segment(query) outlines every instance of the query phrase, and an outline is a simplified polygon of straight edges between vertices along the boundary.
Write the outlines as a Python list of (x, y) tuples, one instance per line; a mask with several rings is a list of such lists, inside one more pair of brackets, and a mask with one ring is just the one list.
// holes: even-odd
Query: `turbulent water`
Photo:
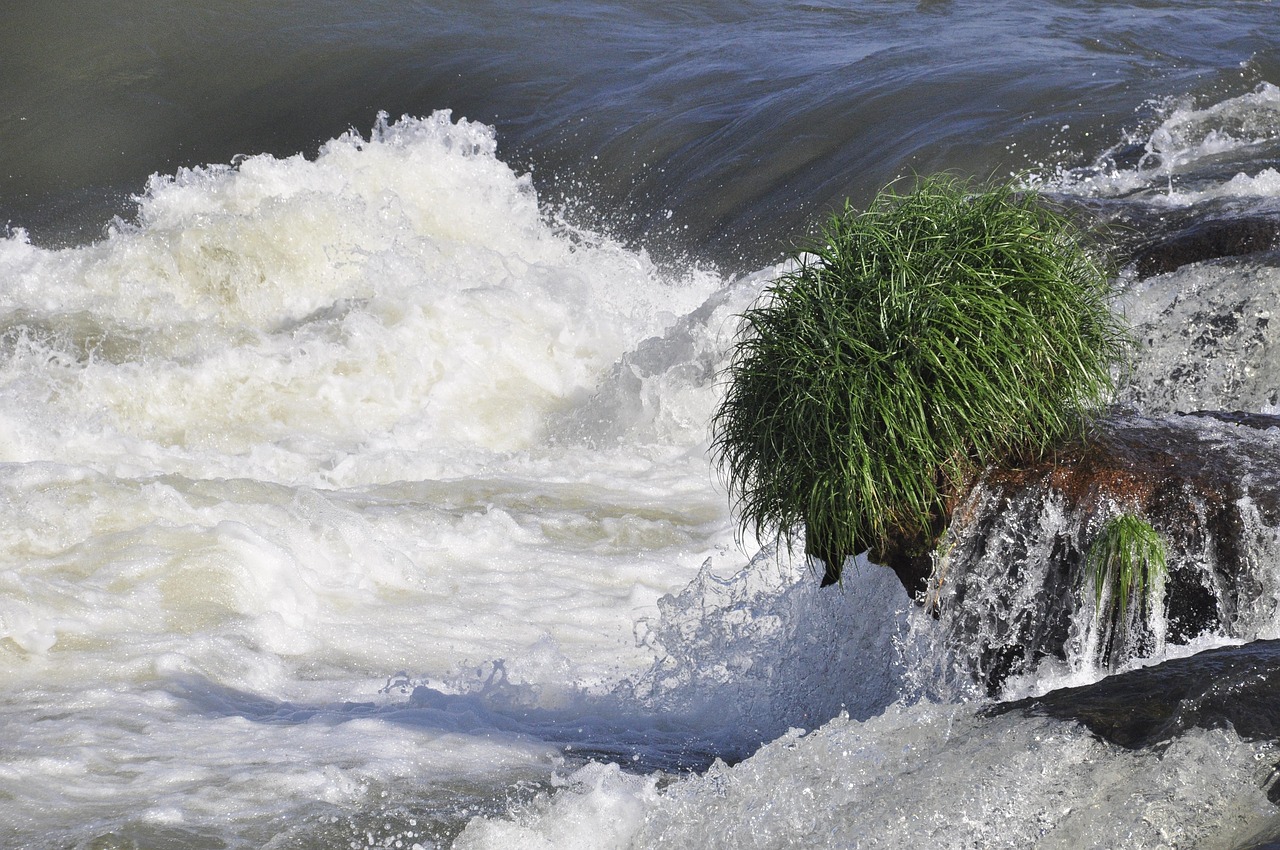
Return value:
[[(885, 2), (840, 6), (762, 0), (744, 3), (201, 3), (20, 3), (0, 37), (0, 354), (0, 843), (14, 848), (689, 847), (1245, 847), (1280, 828), (1264, 787), (1278, 754), (1229, 730), (1191, 730), (1162, 751), (1122, 751), (1059, 719), (983, 715), (938, 621), (911, 604), (892, 573), (862, 561), (842, 588), (821, 589), (803, 557), (739, 538), (726, 494), (707, 456), (707, 425), (736, 321), (819, 213), (914, 171), (1011, 174), (1108, 222), (1151, 229), (1205, 217), (1280, 214), (1280, 12), (1274, 4)], [(1125, 269), (1123, 309), (1145, 345), (1120, 402), (1148, 415), (1202, 407), (1278, 412), (1280, 262), (1261, 254), (1142, 278)], [(1260, 598), (1247, 624), (1134, 662), (1280, 634), (1277, 603)], [(1006, 697), (1096, 679), (1109, 672), (1082, 655), (1023, 677)], [(1278, 587), (1280, 548), (1262, 540), (1249, 567)], [(993, 600), (1019, 617), (1032, 602), (992, 587)]]

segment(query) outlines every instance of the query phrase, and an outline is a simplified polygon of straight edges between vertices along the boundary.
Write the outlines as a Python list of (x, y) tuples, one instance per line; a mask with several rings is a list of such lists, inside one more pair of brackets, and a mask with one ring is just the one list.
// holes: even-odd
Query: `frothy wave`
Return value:
[(1280, 198), (1280, 87), (1264, 82), (1248, 93), (1205, 105), (1197, 105), (1189, 98), (1173, 98), (1158, 107), (1159, 124), (1148, 132), (1131, 132), (1084, 167), (1071, 168), (1059, 166), (1035, 177), (1032, 183), (1045, 190), (1096, 198), (1134, 198), (1158, 204), (1184, 206), (1222, 198)]
[(643, 254), (557, 221), (540, 207), (531, 182), (498, 159), (493, 130), (442, 111), (424, 119), (380, 120), (367, 139), (352, 131), (326, 144), (316, 158), (258, 156), (151, 178), (134, 223), (115, 222), (106, 239), (92, 246), (56, 251), (35, 248), (18, 231), (0, 245), (0, 272), (12, 283), (0, 296), (0, 346), (7, 354), (0, 380), (7, 461), (61, 456), (127, 472), (141, 465), (164, 471), (342, 482), (380, 478), (372, 463), (351, 478), (332, 474), (346, 458), (390, 453), (422, 456), (422, 450), (492, 453), (526, 449), (546, 439), (549, 420), (588, 400), (609, 368), (638, 343), (668, 329), (725, 283), (714, 272), (663, 273)]

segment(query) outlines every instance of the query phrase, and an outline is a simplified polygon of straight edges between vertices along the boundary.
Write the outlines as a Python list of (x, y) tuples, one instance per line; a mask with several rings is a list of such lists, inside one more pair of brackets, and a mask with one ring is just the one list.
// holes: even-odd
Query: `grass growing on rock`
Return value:
[(759, 535), (790, 539), (804, 528), (807, 552), (826, 562), (825, 584), (838, 580), (844, 559), (870, 548), (874, 556), (907, 541), (927, 552), (945, 524), (948, 498), (979, 468), (1012, 458), (1040, 456), (1080, 426), (1113, 392), (1112, 369), (1129, 347), (1125, 329), (1111, 310), (1112, 278), (1086, 249), (1073, 222), (1037, 197), (1003, 186), (979, 189), (954, 178), (934, 176), (904, 195), (887, 189), (861, 214), (848, 207), (829, 218), (819, 237), (745, 314), (727, 374), (727, 394), (713, 418), (713, 451), (736, 501), (741, 525)]
[(1093, 576), (1097, 614), (1102, 617), (1104, 605), (1115, 613), (1116, 620), (1123, 628), (1130, 606), (1149, 604), (1151, 596), (1167, 571), (1167, 559), (1165, 541), (1148, 522), (1132, 514), (1122, 514), (1108, 520), (1090, 547), (1086, 557), (1086, 572)]

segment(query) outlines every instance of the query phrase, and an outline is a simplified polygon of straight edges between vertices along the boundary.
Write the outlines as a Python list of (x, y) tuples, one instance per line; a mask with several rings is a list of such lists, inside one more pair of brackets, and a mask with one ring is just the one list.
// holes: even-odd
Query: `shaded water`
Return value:
[[(1234, 847), (1275, 825), (1262, 785), (1274, 754), (1225, 730), (1192, 730), (1163, 752), (1122, 752), (1061, 720), (982, 716), (973, 695), (926, 682), (938, 633), (882, 568), (862, 563), (842, 589), (821, 591), (804, 560), (740, 539), (706, 452), (706, 426), (735, 322), (816, 212), (912, 171), (1032, 172), (1027, 179), (1101, 217), (1158, 230), (1182, 215), (1269, 213), (1276, 201), (1278, 34), (1273, 4), (1100, 4), (880, 3), (851, 8), (776, 1), (728, 4), (310, 3), (166, 5), (21, 4), (0, 36), (0, 208), (13, 229), (0, 247), (0, 837), (7, 847), (728, 846)], [(1155, 415), (1187, 404), (1273, 411), (1272, 256), (1254, 256), (1130, 282), (1124, 306), (1148, 344), (1124, 401)], [(1252, 632), (1204, 635), (1203, 645), (1270, 635), (1277, 625), (1262, 605)], [(1274, 553), (1262, 546), (1254, 568), (1274, 577)], [(1060, 680), (1048, 669), (1029, 672), (1031, 688)]]

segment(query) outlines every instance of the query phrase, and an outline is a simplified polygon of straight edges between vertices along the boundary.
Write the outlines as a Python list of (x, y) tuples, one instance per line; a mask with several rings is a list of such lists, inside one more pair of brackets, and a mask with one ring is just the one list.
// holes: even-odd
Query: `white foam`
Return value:
[[(1234, 168), (1232, 163), (1247, 163), (1280, 146), (1280, 86), (1262, 82), (1253, 91), (1206, 105), (1198, 105), (1186, 98), (1175, 98), (1158, 106), (1159, 124), (1148, 132), (1136, 131), (1118, 145), (1100, 155), (1089, 168), (1066, 168), (1059, 166), (1032, 181), (1041, 189), (1094, 197), (1134, 197), (1158, 204), (1185, 206), (1217, 198), (1280, 197), (1280, 176), (1273, 167), (1263, 167), (1252, 173)], [(1120, 151), (1140, 147), (1143, 152), (1133, 164), (1117, 165), (1114, 158)]]
[(35, 249), (17, 232), (0, 251), (0, 270), (14, 283), (0, 295), (0, 317), (14, 353), (1, 380), (7, 460), (59, 457), (137, 475), (140, 466), (162, 471), (346, 484), (379, 479), (381, 452), (415, 457), (421, 477), (432, 471), (428, 445), (458, 461), (472, 448), (486, 453), (528, 449), (545, 439), (549, 418), (587, 399), (622, 354), (691, 311), (725, 283), (713, 273), (663, 274), (642, 254), (552, 221), (541, 213), (531, 183), (496, 158), (493, 131), (442, 112), (427, 119), (379, 123), (368, 140), (352, 132), (327, 144), (316, 159), (258, 157), (151, 179), (135, 224), (117, 224), (107, 239), (90, 247), (60, 251)]
[(566, 838), (576, 847), (631, 847), (782, 848), (799, 846), (1041, 848), (1095, 846), (1138, 849), (1159, 846), (1232, 846), (1274, 821), (1274, 810), (1259, 787), (1270, 771), (1267, 746), (1244, 743), (1230, 731), (1193, 732), (1178, 739), (1163, 753), (1119, 751), (1072, 724), (1013, 714), (995, 718), (979, 718), (968, 707), (919, 705), (892, 709), (863, 723), (839, 717), (816, 732), (786, 734), (734, 768), (716, 765), (704, 775), (680, 780), (658, 792), (645, 780), (597, 769), (502, 819), (478, 819), (470, 824), (454, 847), (473, 849), (518, 846), (547, 846)]
[[(734, 282), (697, 268), (673, 274), (607, 238), (573, 229), (541, 211), (529, 180), (498, 160), (492, 129), (440, 113), (334, 139), (313, 159), (261, 156), (151, 179), (134, 223), (118, 223), (101, 243), (62, 251), (34, 247), (20, 231), (0, 242), (0, 503), (0, 665), (9, 695), (0, 704), (5, 716), (47, 717), (6, 742), (1, 760), (22, 768), (0, 779), (0, 818), (46, 840), (87, 843), (116, 831), (155, 844), (161, 828), (272, 840), (262, 825), (336, 806), (344, 812), (374, 810), (380, 789), (440, 800), (503, 798), (511, 788), (550, 777), (557, 746), (591, 744), (674, 758), (691, 735), (612, 693), (655, 663), (654, 647), (636, 642), (633, 626), (689, 582), (709, 555), (733, 546), (732, 522), (704, 451), (724, 344), (767, 273)], [(468, 817), (462, 804), (440, 802), (451, 824)], [(114, 788), (109, 811), (93, 799), (106, 781)], [(379, 692), (398, 672), (414, 689)]]

